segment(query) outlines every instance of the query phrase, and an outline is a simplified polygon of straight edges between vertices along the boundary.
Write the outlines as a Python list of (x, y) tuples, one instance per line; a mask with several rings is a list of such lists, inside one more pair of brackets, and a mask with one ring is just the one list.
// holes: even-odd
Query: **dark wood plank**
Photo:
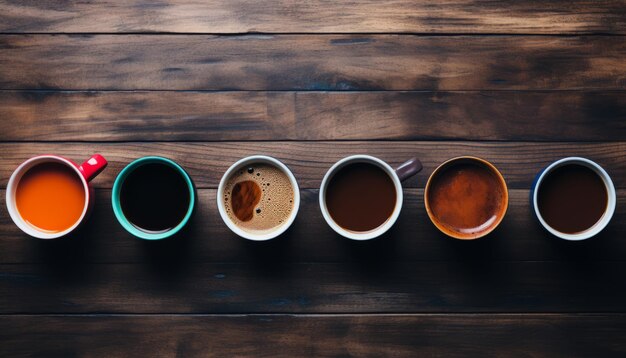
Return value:
[(529, 261), (521, 262), (468, 262), (464, 261), (432, 262), (394, 262), (383, 260), (372, 260), (349, 263), (281, 263), (260, 255), (255, 263), (191, 263), (181, 254), (173, 260), (156, 259), (139, 264), (80, 264), (68, 263), (28, 265), (18, 264), (0, 265), (0, 313), (164, 313), (252, 313), (275, 312), (288, 313), (463, 312), (626, 312), (626, 261), (552, 262)]
[(485, 33), (624, 33), (626, 18), (623, 1), (561, 1), (541, 2), (508, 0), (495, 2), (471, 0), (430, 2), (405, 0), (383, 3), (373, 0), (331, 2), (318, 0), (301, 2), (287, 0), (271, 1), (238, 0), (222, 1), (207, 1), (171, 0), (156, 2), (148, 0), (132, 0), (121, 2), (100, 1), (61, 3), (49, 0), (0, 1), (0, 32), (205, 32), (230, 33), (253, 32), (376, 32)]
[(626, 92), (563, 91), (394, 92), (86, 92), (27, 91), (0, 91), (0, 140), (15, 141), (126, 141), (237, 140), (366, 140), (373, 139), (422, 140), (426, 139), (509, 140), (605, 141), (626, 140)]
[[(31, 140), (142, 140), (244, 140), (295, 139), (294, 93), (270, 92), (212, 92), (208, 93), (190, 92), (52, 92), (45, 91), (25, 92), (1, 91), (0, 99), (0, 140), (16, 141)], [(20, 123), (28, 125), (15, 125)]]
[(136, 356), (209, 356), (292, 357), (313, 356), (317, 357), (342, 356), (378, 357), (383, 356), (405, 357), (426, 356), (465, 357), (470, 356), (493, 357), (507, 356), (594, 357), (623, 357), (626, 353), (626, 345), (622, 335), (626, 327), (626, 318), (622, 315), (594, 314), (558, 314), (546, 315), (482, 314), (478, 315), (340, 315), (240, 315), (218, 316), (213, 315), (191, 316), (169, 315), (145, 316), (104, 316), (100, 315), (78, 316), (6, 316), (0, 318), (0, 353), (4, 356), (70, 357), (87, 356), (119, 357)]
[(262, 35), (240, 36), (176, 35), (86, 35), (82, 36), (48, 35), (2, 35), (0, 39), (0, 89), (64, 89), (87, 90), (107, 89), (196, 90), (456, 90), (511, 89), (626, 89), (626, 39), (622, 36), (525, 37), (521, 36), (455, 36), (371, 35)]
[(466, 261), (471, 262), (549, 260), (580, 263), (596, 260), (626, 260), (626, 191), (619, 190), (616, 213), (610, 225), (598, 237), (579, 243), (572, 243), (552, 237), (540, 227), (530, 207), (528, 190), (511, 190), (507, 215), (499, 228), (488, 237), (474, 242), (468, 242), (450, 239), (439, 233), (428, 219), (423, 204), (423, 189), (405, 189), (404, 206), (398, 222), (387, 235), (372, 242), (353, 242), (340, 237), (327, 227), (319, 209), (317, 190), (301, 190), (302, 201), (297, 219), (290, 230), (283, 236), (271, 242), (256, 244), (237, 237), (223, 224), (216, 207), (216, 189), (201, 189), (195, 215), (186, 231), (171, 240), (160, 242), (146, 242), (133, 238), (121, 228), (112, 213), (109, 190), (98, 190), (95, 209), (86, 226), (70, 237), (50, 242), (29, 238), (13, 224), (6, 211), (4, 191), (0, 191), (0, 264), (19, 263), (142, 263), (157, 260), (167, 261), (181, 259), (195, 263), (224, 262), (254, 263), (260, 259), (278, 262), (345, 262), (358, 263), (396, 261)]
[(406, 141), (388, 142), (382, 141), (302, 142), (292, 141), (288, 142), (241, 142), (183, 143), (179, 142), (157, 143), (110, 143), (96, 142), (74, 143), (40, 143), (34, 142), (0, 143), (0, 185), (4, 188), (12, 172), (20, 163), (32, 156), (45, 153), (62, 155), (77, 161), (85, 160), (89, 154), (97, 152), (103, 154), (110, 162), (109, 167), (93, 181), (95, 187), (110, 188), (115, 177), (123, 167), (136, 158), (147, 155), (159, 155), (169, 157), (180, 163), (190, 174), (199, 188), (216, 188), (222, 175), (231, 164), (243, 157), (256, 154), (271, 155), (283, 161), (293, 171), (301, 188), (318, 188), (325, 173), (337, 160), (352, 154), (369, 154), (379, 157), (392, 165), (398, 165), (408, 158), (418, 156), (424, 164), (424, 171), (405, 182), (405, 188), (424, 187), (428, 175), (440, 164), (450, 158), (462, 155), (474, 155), (491, 161), (501, 170), (510, 188), (528, 189), (537, 173), (554, 160), (573, 155), (587, 157), (598, 162), (612, 175), (615, 187), (626, 188), (626, 142), (597, 143), (509, 142), (434, 142)]
[(595, 140), (601, 141), (622, 140), (626, 137), (626, 92), (520, 92), (482, 91), (478, 92), (351, 92), (347, 93), (307, 92), (296, 93), (297, 135), (299, 139), (322, 139), (331, 140), (360, 139), (417, 139), (518, 140), (554, 140), (558, 141)]

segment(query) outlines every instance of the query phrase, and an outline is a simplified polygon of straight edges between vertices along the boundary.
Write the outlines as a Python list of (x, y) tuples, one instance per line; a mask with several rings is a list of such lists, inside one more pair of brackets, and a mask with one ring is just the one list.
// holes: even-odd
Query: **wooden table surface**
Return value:
[[(74, 357), (233, 356), (581, 356), (626, 356), (626, 1), (422, 1), (226, 0), (222, 1), (154, 0), (96, 1), (0, 0), (0, 356)], [(6, 182), (19, 163), (36, 154), (54, 153), (80, 161), (97, 152), (109, 159), (109, 167), (93, 181), (98, 202), (88, 224), (70, 237), (49, 242), (28, 238), (9, 219), (5, 203)], [(398, 222), (386, 236), (370, 242), (354, 242), (338, 237), (323, 221), (316, 197), (323, 174), (338, 158), (361, 153), (376, 155), (394, 166), (415, 155), (425, 163), (423, 172), (405, 183), (405, 204)], [(127, 163), (143, 155), (162, 155), (176, 160), (190, 173), (198, 188), (199, 204), (190, 226), (175, 239), (148, 243), (131, 237), (114, 219), (109, 198), (114, 178)], [(549, 236), (532, 216), (528, 191), (535, 174), (552, 161), (573, 154), (599, 162), (612, 176), (618, 195), (617, 210), (610, 225), (597, 238), (572, 244)], [(234, 161), (254, 153), (275, 156), (291, 167), (300, 185), (302, 201), (298, 217), (288, 233), (271, 242), (253, 243), (234, 236), (221, 221), (216, 206), (216, 188), (222, 174)], [(471, 243), (446, 238), (430, 223), (423, 205), (424, 182), (438, 164), (457, 155), (475, 155), (493, 162), (505, 176), (510, 190), (509, 212), (499, 228), (487, 237)]]

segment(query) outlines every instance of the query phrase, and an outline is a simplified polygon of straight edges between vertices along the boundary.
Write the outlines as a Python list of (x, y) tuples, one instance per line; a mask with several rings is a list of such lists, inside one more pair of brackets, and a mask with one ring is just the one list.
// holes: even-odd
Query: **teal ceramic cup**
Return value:
[[(145, 156), (137, 159), (130, 163), (119, 173), (115, 180), (112, 191), (112, 205), (115, 216), (124, 229), (136, 237), (147, 240), (161, 240), (172, 236), (179, 232), (188, 222), (192, 215), (195, 206), (196, 196), (194, 185), (190, 177), (184, 169), (177, 163), (167, 158), (155, 156)], [(147, 164), (158, 164), (167, 166), (171, 168), (183, 178), (189, 192), (189, 202), (187, 210), (182, 220), (175, 226), (165, 231), (158, 231), (154, 232), (140, 229), (129, 220), (122, 209), (121, 198), (122, 190), (125, 181), (135, 170)], [(160, 178), (151, 178), (148, 180), (157, 180)], [(159, 193), (154, 194), (159, 196)]]

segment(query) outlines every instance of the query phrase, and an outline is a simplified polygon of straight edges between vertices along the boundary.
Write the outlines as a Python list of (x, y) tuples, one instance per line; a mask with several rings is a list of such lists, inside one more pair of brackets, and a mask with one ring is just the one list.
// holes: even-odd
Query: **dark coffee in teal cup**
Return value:
[(195, 190), (192, 180), (183, 168), (175, 162), (163, 157), (149, 156), (137, 159), (125, 167), (118, 175), (113, 185), (112, 198), (113, 211), (120, 224), (130, 233), (139, 238), (149, 240), (159, 240), (172, 236), (181, 230), (188, 222), (193, 212), (195, 204)]

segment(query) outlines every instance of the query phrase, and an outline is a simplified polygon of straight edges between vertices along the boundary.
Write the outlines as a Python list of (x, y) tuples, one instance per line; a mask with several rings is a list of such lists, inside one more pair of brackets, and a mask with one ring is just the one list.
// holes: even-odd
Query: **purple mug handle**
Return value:
[(416, 174), (421, 171), (423, 167), (421, 161), (415, 157), (405, 162), (395, 169), (395, 171), (400, 180), (403, 181)]

